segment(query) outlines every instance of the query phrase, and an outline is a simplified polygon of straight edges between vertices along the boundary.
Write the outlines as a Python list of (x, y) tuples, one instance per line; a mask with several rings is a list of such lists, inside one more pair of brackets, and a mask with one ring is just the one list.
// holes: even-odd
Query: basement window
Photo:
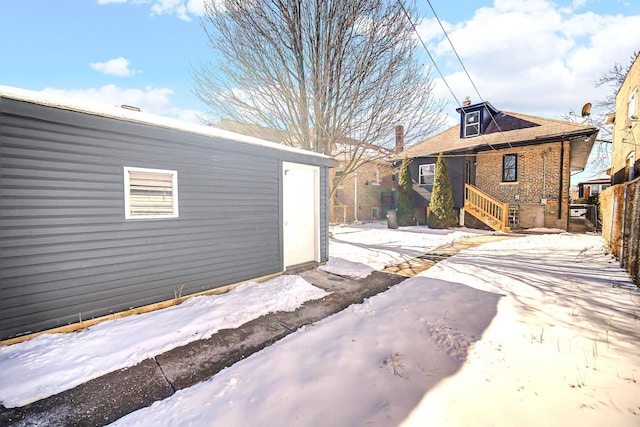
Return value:
[(503, 156), (502, 169), (502, 182), (517, 182), (517, 154), (507, 154)]
[(152, 169), (129, 167), (124, 167), (125, 219), (151, 219), (174, 218), (179, 217), (178, 202), (177, 171)]
[(517, 208), (512, 208), (510, 207), (508, 211), (508, 226), (511, 228), (515, 228), (519, 226), (519, 209)]

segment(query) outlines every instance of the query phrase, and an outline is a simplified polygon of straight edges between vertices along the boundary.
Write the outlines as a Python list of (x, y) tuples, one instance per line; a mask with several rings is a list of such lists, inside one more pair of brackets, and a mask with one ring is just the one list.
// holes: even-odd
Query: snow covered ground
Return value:
[[(116, 426), (179, 425), (208, 426), (260, 425), (407, 426), (476, 426), (547, 425), (640, 426), (640, 293), (607, 252), (600, 236), (563, 234), (529, 236), (490, 243), (463, 252), (373, 298), (290, 335), (275, 344), (218, 373), (210, 379), (116, 421)], [(365, 226), (333, 228), (330, 269), (356, 276), (402, 261), (465, 235), (463, 231), (445, 232), (418, 227), (396, 230)], [(30, 349), (30, 342), (0, 349), (0, 372), (19, 370), (37, 358), (46, 358), (47, 342), (38, 349)], [(11, 399), (25, 374), (0, 382), (2, 400)], [(301, 282), (286, 294), (306, 293), (295, 301), (321, 297)], [(126, 335), (127, 343), (101, 349), (107, 353), (122, 349), (137, 337)], [(271, 295), (280, 298), (271, 285), (262, 289), (257, 301)], [(213, 311), (223, 319), (228, 313), (222, 300)], [(77, 361), (81, 367), (91, 363), (89, 359)], [(176, 321), (187, 321), (176, 313)], [(67, 348), (80, 345), (70, 341)]]
[[(270, 312), (295, 310), (306, 301), (324, 297), (327, 293), (297, 276), (286, 275), (261, 283), (251, 283), (240, 286), (227, 294), (193, 298), (181, 304), (158, 311), (107, 321), (76, 333), (42, 335), (32, 340), (6, 347), (0, 347), (0, 403), (9, 408), (22, 406), (72, 388), (109, 372), (132, 366), (146, 359), (199, 339), (206, 339), (221, 329), (234, 328)], [(361, 260), (362, 264), (331, 259), (340, 265), (331, 268), (339, 274), (365, 277), (373, 270), (408, 259), (441, 245), (463, 237), (469, 233), (430, 232), (426, 227), (412, 227), (400, 232), (386, 229), (386, 224), (378, 223), (363, 227), (337, 227), (334, 233), (356, 243), (341, 246), (347, 256)], [(362, 245), (368, 245), (370, 249), (363, 249)], [(379, 245), (386, 241), (386, 246)]]
[(434, 230), (424, 227), (404, 227), (398, 230), (388, 229), (385, 221), (369, 224), (333, 227), (332, 232), (333, 237), (330, 243), (330, 261), (319, 269), (341, 275), (356, 278), (361, 278), (365, 277), (375, 270), (381, 270), (388, 266), (398, 264), (423, 254), (443, 245), (473, 234), (487, 234), (479, 230), (462, 231)]
[(195, 297), (179, 305), (148, 313), (126, 317), (101, 323), (76, 333), (41, 335), (29, 341), (0, 348), (0, 401), (6, 407), (18, 407), (72, 388), (109, 372), (135, 365), (146, 359), (199, 339), (206, 339), (221, 329), (237, 327), (264, 314), (277, 311), (293, 311), (308, 300), (323, 298), (327, 293), (297, 276), (287, 275), (260, 283), (253, 282), (242, 285), (223, 295)]
[[(527, 237), (491, 243), (461, 253), (369, 300), (303, 329), (205, 381), (116, 421), (115, 426), (170, 425), (219, 426), (242, 425), (279, 426), (283, 425), (460, 426), (564, 425), (569, 426), (640, 426), (640, 292), (606, 252), (602, 238), (588, 235), (559, 234)], [(400, 247), (407, 230), (399, 230), (394, 245)], [(371, 254), (351, 261), (366, 264)], [(355, 248), (369, 245), (353, 240)], [(384, 241), (373, 243), (384, 251)]]

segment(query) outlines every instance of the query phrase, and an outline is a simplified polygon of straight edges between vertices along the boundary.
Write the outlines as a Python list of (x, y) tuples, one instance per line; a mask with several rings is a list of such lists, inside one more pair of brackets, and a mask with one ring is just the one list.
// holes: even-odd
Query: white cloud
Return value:
[[(449, 36), (484, 100), (490, 101), (496, 108), (557, 118), (571, 110), (579, 111), (584, 103), (602, 100), (610, 88), (595, 88), (595, 81), (613, 67), (616, 62), (626, 65), (640, 40), (640, 16), (600, 15), (587, 11), (576, 13), (545, 0), (496, 0), (493, 6), (478, 9), (470, 20), (453, 24), (447, 23)], [(430, 51), (435, 54), (440, 67), (449, 67), (446, 79), (460, 102), (468, 94), (474, 102), (479, 102), (478, 96), (466, 76), (443, 35), (423, 29), (423, 34), (430, 37)], [(439, 81), (438, 92), (452, 102), (450, 92)], [(575, 0), (571, 9), (584, 8), (584, 2)]]
[(186, 21), (191, 21), (191, 18), (187, 14), (187, 7), (184, 0), (159, 0), (154, 3), (151, 8), (153, 14), (161, 15), (166, 14), (176, 14), (179, 19)]
[(202, 124), (198, 117), (198, 112), (194, 110), (182, 109), (173, 106), (170, 98), (174, 93), (173, 89), (165, 88), (156, 88), (149, 86), (142, 89), (128, 89), (109, 84), (99, 88), (75, 89), (70, 90), (49, 88), (44, 89), (43, 92), (55, 94), (113, 105), (128, 105), (139, 107), (142, 111), (168, 117), (177, 118), (184, 121)]
[(132, 70), (129, 68), (130, 60), (123, 57), (119, 57), (103, 62), (99, 62), (91, 63), (90, 67), (95, 70), (103, 73), (109, 75), (124, 77), (132, 76), (141, 72), (137, 70)]
[(187, 5), (187, 10), (193, 14), (197, 16), (203, 16), (205, 12), (205, 0), (188, 0)]
[(124, 3), (151, 4), (151, 15), (170, 15), (174, 14), (180, 19), (188, 22), (192, 20), (192, 16), (203, 16), (205, 12), (205, 0), (96, 0), (98, 4)]

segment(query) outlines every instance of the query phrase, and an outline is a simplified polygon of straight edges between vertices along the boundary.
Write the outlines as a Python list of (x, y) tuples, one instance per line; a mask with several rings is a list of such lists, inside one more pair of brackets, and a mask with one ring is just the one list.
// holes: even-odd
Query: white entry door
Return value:
[(302, 164), (283, 162), (283, 240), (284, 264), (285, 268), (319, 260), (319, 168)]

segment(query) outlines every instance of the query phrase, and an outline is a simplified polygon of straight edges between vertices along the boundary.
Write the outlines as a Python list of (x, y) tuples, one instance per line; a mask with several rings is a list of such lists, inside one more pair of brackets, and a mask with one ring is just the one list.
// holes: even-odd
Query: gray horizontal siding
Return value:
[[(7, 99), (0, 100), (0, 339), (58, 326), (173, 298), (176, 290), (182, 287), (182, 294), (194, 293), (277, 272), (282, 270), (281, 237), (280, 165), (283, 160), (322, 166), (322, 193), (326, 192), (326, 159), (156, 127), (100, 117)], [(124, 220), (123, 166), (178, 170), (179, 218), (156, 220)], [(322, 259), (326, 259), (326, 209), (321, 212)]]

